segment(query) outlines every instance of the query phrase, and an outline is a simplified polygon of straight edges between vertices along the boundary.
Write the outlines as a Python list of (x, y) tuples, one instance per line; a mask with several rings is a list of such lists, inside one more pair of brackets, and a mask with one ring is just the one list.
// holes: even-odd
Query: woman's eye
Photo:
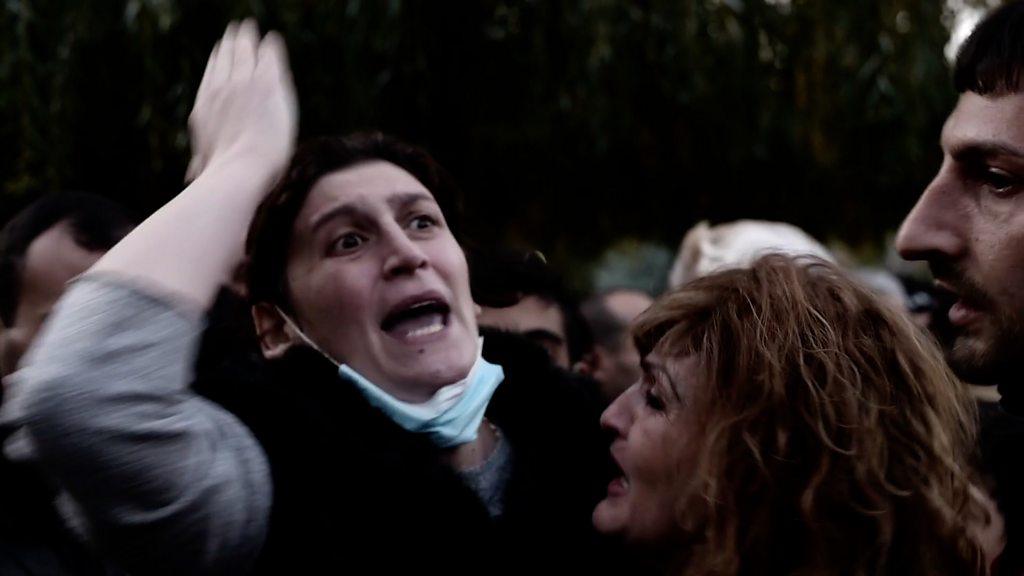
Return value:
[(437, 222), (432, 216), (426, 215), (421, 215), (414, 218), (409, 222), (411, 227), (416, 230), (424, 230), (436, 226)]
[(645, 393), (645, 402), (653, 410), (661, 412), (665, 410), (665, 404), (661, 398), (660, 398), (654, 393), (653, 388), (649, 388)]
[(357, 248), (363, 244), (364, 240), (360, 235), (353, 232), (349, 232), (341, 236), (332, 243), (332, 248), (334, 252), (345, 251), (350, 251)]

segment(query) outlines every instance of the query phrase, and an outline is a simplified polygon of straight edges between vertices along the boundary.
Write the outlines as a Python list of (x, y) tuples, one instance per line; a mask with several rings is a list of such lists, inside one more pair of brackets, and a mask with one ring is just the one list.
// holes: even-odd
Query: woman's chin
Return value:
[(611, 498), (606, 498), (597, 504), (592, 514), (592, 523), (596, 530), (601, 533), (610, 535), (619, 533), (623, 531), (625, 527), (624, 519), (615, 502), (610, 502)]

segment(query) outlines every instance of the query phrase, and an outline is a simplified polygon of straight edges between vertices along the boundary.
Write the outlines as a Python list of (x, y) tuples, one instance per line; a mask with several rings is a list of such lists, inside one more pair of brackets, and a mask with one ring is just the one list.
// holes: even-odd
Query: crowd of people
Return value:
[[(462, 238), (457, 185), (426, 151), (377, 132), (297, 140), (297, 101), (283, 39), (272, 31), (261, 37), (253, 21), (231, 24), (212, 51), (190, 118), (192, 157), (182, 193), (141, 222), (105, 199), (77, 192), (46, 195), (7, 223), (0, 235), (0, 416), (4, 453), (0, 461), (0, 574), (295, 574), (300, 573), (809, 575), (1024, 574), (1018, 445), (1024, 434), (1024, 407), (1016, 381), (1024, 355), (1024, 0), (997, 8), (978, 25), (957, 56), (953, 81), (960, 97), (941, 134), (943, 165), (903, 223), (895, 244), (904, 259), (927, 261), (935, 280), (923, 305), (887, 272), (852, 268), (807, 234), (787, 224), (751, 221), (697, 225), (685, 236), (663, 295), (621, 287), (578, 299), (539, 253), (470, 244)], [(977, 386), (997, 387), (997, 400), (974, 393)]]

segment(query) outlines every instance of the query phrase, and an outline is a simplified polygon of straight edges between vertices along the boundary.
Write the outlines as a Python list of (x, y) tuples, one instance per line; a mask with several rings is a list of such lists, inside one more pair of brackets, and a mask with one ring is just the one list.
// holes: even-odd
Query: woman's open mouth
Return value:
[(430, 337), (439, 333), (447, 327), (450, 315), (450, 308), (447, 303), (435, 298), (429, 298), (422, 300), (403, 303), (387, 314), (381, 323), (381, 329), (390, 336), (404, 342), (416, 342)]

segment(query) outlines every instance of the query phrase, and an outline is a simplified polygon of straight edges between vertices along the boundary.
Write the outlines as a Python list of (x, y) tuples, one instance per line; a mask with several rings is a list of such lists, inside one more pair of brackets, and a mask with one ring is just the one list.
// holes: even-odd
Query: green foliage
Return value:
[(914, 0), (681, 0), (365, 1), (293, 1), (100, 0), (88, 2), (6, 0), (0, 8), (0, 111), (2, 216), (41, 192), (61, 188), (87, 189), (108, 195), (145, 213), (177, 193), (188, 157), (186, 119), (207, 54), (228, 19), (254, 14), (264, 26), (280, 29), (288, 41), (301, 101), (302, 133), (307, 136), (377, 127), (426, 146), (453, 172), (467, 192), (467, 205), (479, 239), (525, 243), (543, 249), (559, 263), (593, 258), (619, 237), (627, 236), (675, 245), (683, 231), (698, 219), (770, 218), (792, 221), (822, 238), (836, 237), (855, 242), (875, 239), (896, 225), (938, 165), (938, 129), (954, 101), (942, 48), (948, 39), (943, 3)]

